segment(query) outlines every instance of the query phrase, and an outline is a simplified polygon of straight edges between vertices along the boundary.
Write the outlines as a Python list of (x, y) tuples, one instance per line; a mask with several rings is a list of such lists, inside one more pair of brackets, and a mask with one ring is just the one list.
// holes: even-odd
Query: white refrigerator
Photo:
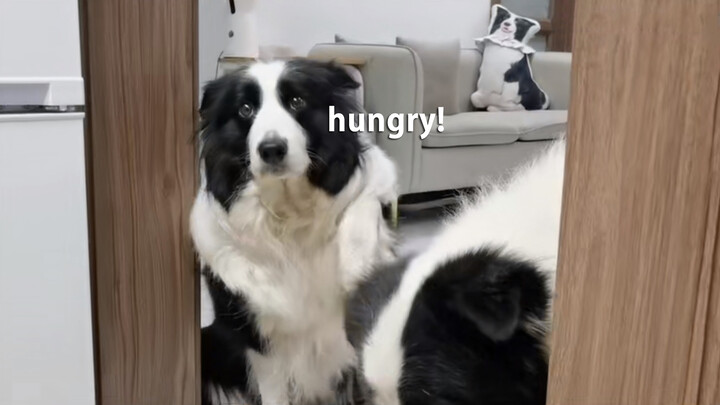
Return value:
[(78, 0), (0, 0), (0, 405), (90, 405), (95, 403), (92, 325), (84, 139), (84, 94), (81, 68)]

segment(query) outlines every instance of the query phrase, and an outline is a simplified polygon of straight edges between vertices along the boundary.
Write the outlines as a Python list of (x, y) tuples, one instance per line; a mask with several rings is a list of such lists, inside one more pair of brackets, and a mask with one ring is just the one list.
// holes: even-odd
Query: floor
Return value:
[[(409, 207), (406, 209), (401, 208), (401, 215), (397, 232), (398, 244), (398, 256), (406, 256), (422, 250), (428, 245), (440, 226), (444, 211), (444, 207), (437, 207), (429, 209), (415, 210)], [(210, 324), (214, 318), (212, 304), (203, 279), (201, 290), (201, 325), (206, 326)]]
[(444, 213), (443, 208), (439, 208), (413, 212), (402, 213), (397, 231), (398, 245), (397, 254), (401, 257), (415, 253), (424, 249), (431, 241), (441, 226)]

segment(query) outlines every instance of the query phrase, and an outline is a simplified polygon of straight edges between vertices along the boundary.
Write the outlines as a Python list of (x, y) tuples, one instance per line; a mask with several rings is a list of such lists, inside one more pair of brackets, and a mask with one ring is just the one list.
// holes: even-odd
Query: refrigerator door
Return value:
[(0, 0), (0, 315), (3, 325), (0, 335), (0, 405), (95, 405), (91, 287), (90, 281), (83, 115), (84, 96), (80, 52), (80, 30), (77, 0)]
[(49, 105), (76, 106), (84, 104), (81, 59), (80, 27), (78, 13), (78, 0), (0, 0), (0, 105)]
[(0, 77), (81, 77), (80, 31), (77, 0), (0, 0)]
[(83, 126), (83, 113), (69, 114), (42, 114), (0, 115), (0, 318), (2, 325), (0, 336), (0, 405), (94, 405), (95, 397), (87, 212)]

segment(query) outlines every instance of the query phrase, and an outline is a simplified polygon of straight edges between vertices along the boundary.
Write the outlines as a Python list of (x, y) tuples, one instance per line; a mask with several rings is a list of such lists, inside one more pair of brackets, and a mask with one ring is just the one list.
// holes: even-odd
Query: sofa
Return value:
[[(476, 88), (482, 55), (477, 49), (461, 49), (458, 76), (458, 97), (460, 113), (444, 116), (444, 131), (438, 133), (435, 127), (425, 139), (420, 139), (421, 129), (415, 128), (414, 133), (407, 133), (399, 139), (389, 139), (387, 131), (374, 134), (376, 143), (395, 160), (398, 170), (400, 195), (464, 188), (476, 186), (482, 178), (502, 176), (525, 162), (538, 151), (565, 134), (570, 87), (571, 53), (539, 52), (533, 55), (531, 62), (534, 78), (550, 97), (549, 110), (501, 112), (476, 111), (470, 102), (470, 95)], [(332, 60), (356, 65), (362, 75), (364, 108), (369, 113), (422, 113), (424, 83), (422, 63), (414, 51), (406, 46), (371, 44), (336, 43), (315, 45), (310, 51), (308, 57), (321, 60)]]

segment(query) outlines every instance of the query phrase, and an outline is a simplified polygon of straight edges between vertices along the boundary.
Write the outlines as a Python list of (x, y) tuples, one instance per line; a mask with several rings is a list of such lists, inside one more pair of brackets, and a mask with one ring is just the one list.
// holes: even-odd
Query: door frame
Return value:
[(561, 233), (548, 393), (549, 405), (581, 404), (720, 404), (720, 236), (720, 48), (716, 42), (720, 35), (720, 0), (657, 3), (653, 0), (576, 0), (573, 46), (572, 92), (569, 119)]
[[(693, 0), (693, 7), (683, 7), (684, 16), (667, 3), (668, 10), (649, 7), (651, 0), (629, 0), (648, 7), (646, 14), (627, 7), (628, 0), (555, 0), (551, 30), (551, 49), (568, 49), (573, 44), (572, 100), (569, 117), (567, 166), (548, 396), (550, 405), (574, 403), (652, 404), (664, 401), (704, 405), (720, 402), (720, 237), (720, 51), (707, 39), (719, 37), (717, 20), (702, 17), (720, 13), (718, 0)], [(84, 70), (86, 82), (88, 182), (98, 393), (98, 405), (199, 404), (199, 275), (186, 222), (197, 185), (197, 153), (193, 137), (197, 127), (197, 0), (118, 0), (113, 2), (81, 0)], [(670, 94), (648, 84), (679, 80), (685, 92)], [(698, 40), (690, 41), (689, 32), (667, 30), (692, 18)], [(559, 12), (558, 5), (573, 3), (574, 13)], [(682, 362), (681, 371), (666, 366), (670, 361)], [(651, 46), (661, 37), (669, 50)], [(629, 10), (619, 20), (612, 7)], [(670, 207), (683, 215), (681, 221), (668, 214)], [(689, 71), (682, 71), (688, 58), (696, 62)], [(658, 216), (646, 215), (646, 210), (660, 209)], [(675, 301), (671, 308), (661, 301), (669, 297)], [(564, 15), (565, 29), (554, 20)], [(678, 186), (692, 192), (678, 195)], [(676, 247), (690, 240), (697, 242), (690, 246)], [(604, 17), (605, 25), (592, 24)]]
[(197, 152), (194, 139), (197, 126), (198, 0), (122, 0), (110, 1), (80, 0), (82, 47), (87, 109), (86, 136), (91, 263), (93, 298), (97, 405), (196, 405), (200, 401), (199, 310), (199, 277), (188, 229), (188, 217), (197, 186)]

